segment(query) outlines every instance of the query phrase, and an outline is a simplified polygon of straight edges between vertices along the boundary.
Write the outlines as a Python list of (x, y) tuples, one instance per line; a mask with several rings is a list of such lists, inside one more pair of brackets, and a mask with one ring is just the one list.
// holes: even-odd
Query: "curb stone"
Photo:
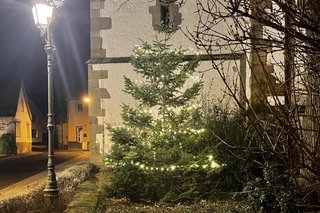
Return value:
[[(46, 170), (34, 175), (14, 184), (0, 190), (0, 202), (6, 200), (14, 198), (18, 196), (23, 196), (28, 194), (33, 189), (42, 185), (44, 186), (46, 181), (47, 176), (47, 172)], [(77, 157), (69, 160), (57, 165), (56, 168), (56, 175), (59, 176), (61, 172), (68, 168), (72, 165), (76, 165), (78, 163), (87, 161), (85, 155), (81, 155)], [(0, 160), (7, 160), (7, 158), (0, 158)], [(19, 158), (22, 156), (13, 156)]]
[(100, 193), (97, 189), (99, 188), (97, 175), (99, 175), (99, 173), (93, 173), (89, 178), (89, 179), (82, 183), (79, 188), (76, 192), (73, 199), (69, 204), (64, 212), (65, 213), (94, 213), (97, 206)]

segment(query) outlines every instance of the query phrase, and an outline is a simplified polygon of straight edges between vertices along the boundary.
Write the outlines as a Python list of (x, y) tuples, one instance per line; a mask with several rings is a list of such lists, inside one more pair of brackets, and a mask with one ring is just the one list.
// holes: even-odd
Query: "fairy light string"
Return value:
[(220, 165), (213, 160), (213, 155), (207, 155), (208, 159), (206, 162), (202, 163), (197, 162), (190, 165), (179, 165), (175, 164), (158, 166), (152, 166), (147, 163), (136, 161), (128, 161), (120, 160), (116, 161), (111, 159), (112, 158), (105, 158), (105, 165), (112, 168), (116, 167), (120, 167), (124, 166), (129, 165), (136, 167), (142, 170), (153, 171), (162, 171), (160, 172), (168, 171), (183, 170), (195, 168), (198, 169), (210, 170), (214, 169), (218, 169), (226, 165), (224, 164)]

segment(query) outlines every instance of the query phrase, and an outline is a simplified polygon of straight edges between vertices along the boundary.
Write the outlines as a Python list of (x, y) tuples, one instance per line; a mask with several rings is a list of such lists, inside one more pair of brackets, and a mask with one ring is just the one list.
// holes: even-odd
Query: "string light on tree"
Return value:
[(123, 104), (122, 111), (123, 126), (109, 126), (112, 140), (114, 143), (113, 150), (106, 160), (106, 164), (110, 166), (132, 166), (143, 171), (162, 172), (167, 172), (188, 169), (215, 169), (220, 167), (212, 158), (200, 156), (190, 155), (193, 145), (198, 143), (206, 132), (203, 123), (202, 105), (197, 102), (197, 98), (202, 88), (203, 84), (200, 77), (195, 75), (196, 68), (199, 64), (200, 59), (196, 53), (192, 60), (186, 61), (185, 56), (189, 50), (185, 50), (180, 48), (176, 49), (169, 43), (171, 36), (167, 33), (163, 39), (158, 39), (150, 44), (146, 42), (134, 46), (133, 54), (131, 57), (131, 63), (136, 73), (143, 77), (140, 79), (131, 79), (124, 76), (125, 88), (125, 92), (133, 97), (138, 104), (138, 107), (133, 107)]
[(213, 160), (213, 156), (209, 154), (209, 161), (207, 162), (199, 163), (199, 162), (189, 165), (166, 165), (154, 166), (150, 166), (146, 163), (140, 162), (132, 162), (134, 161), (128, 162), (121, 161), (115, 162), (111, 160), (113, 159), (107, 158), (105, 160), (105, 165), (110, 167), (121, 166), (125, 166), (129, 164), (138, 168), (142, 170), (157, 171), (174, 171), (178, 169), (182, 170), (194, 168), (197, 169), (202, 169), (207, 170), (218, 169), (225, 165), (220, 165)]

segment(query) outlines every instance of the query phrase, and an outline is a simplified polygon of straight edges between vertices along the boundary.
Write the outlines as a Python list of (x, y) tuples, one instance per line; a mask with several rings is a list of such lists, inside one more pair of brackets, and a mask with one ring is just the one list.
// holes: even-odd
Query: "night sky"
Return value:
[[(44, 50), (44, 39), (40, 37), (40, 33), (34, 23), (32, 15), (32, 0), (1, 0), (0, 9), (0, 84), (8, 83), (13, 84), (19, 84), (22, 78), (24, 82), (28, 95), (46, 114), (47, 106), (47, 82), (46, 59), (46, 54)], [(89, 25), (90, 21), (89, 16), (89, 0), (65, 0), (64, 4), (59, 10), (59, 15), (55, 20), (52, 27), (53, 38), (56, 49), (55, 53), (54, 70), (55, 109), (56, 115), (65, 110), (65, 100), (69, 97), (81, 97), (87, 93), (87, 67), (85, 63), (90, 58), (89, 41), (90, 29)]]

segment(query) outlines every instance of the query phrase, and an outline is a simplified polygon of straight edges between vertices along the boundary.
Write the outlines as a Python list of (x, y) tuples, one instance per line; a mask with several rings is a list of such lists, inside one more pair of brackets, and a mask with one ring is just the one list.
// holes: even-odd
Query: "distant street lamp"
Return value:
[(89, 104), (91, 101), (92, 100), (88, 97), (84, 97), (83, 100), (85, 103)]
[(54, 197), (58, 196), (59, 189), (58, 188), (55, 171), (54, 152), (54, 118), (53, 95), (53, 60), (54, 46), (52, 40), (52, 36), (50, 30), (50, 26), (52, 19), (53, 21), (54, 10), (61, 6), (63, 4), (63, 0), (43, 0), (35, 4), (32, 10), (35, 23), (40, 30), (42, 35), (45, 39), (46, 43), (45, 48), (47, 55), (47, 61), (48, 83), (48, 120), (47, 124), (48, 134), (48, 159), (47, 170), (48, 170), (46, 183), (44, 191), (46, 196), (50, 197)]

